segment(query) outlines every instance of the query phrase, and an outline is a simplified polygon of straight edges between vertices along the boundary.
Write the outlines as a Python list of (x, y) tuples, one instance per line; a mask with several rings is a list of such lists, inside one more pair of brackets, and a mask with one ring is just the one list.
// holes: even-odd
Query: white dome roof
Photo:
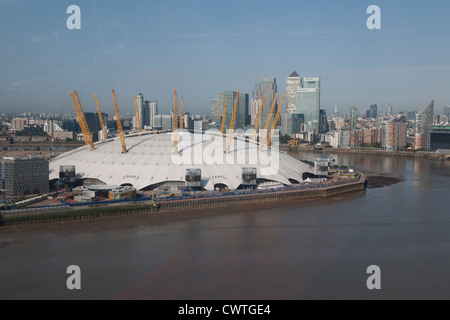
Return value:
[[(76, 173), (83, 179), (97, 179), (106, 184), (115, 185), (131, 184), (138, 189), (143, 189), (150, 186), (170, 181), (185, 182), (185, 169), (194, 168), (201, 169), (202, 184), (206, 190), (213, 190), (216, 184), (224, 184), (232, 190), (238, 188), (242, 180), (242, 167), (257, 167), (257, 178), (273, 181), (286, 185), (291, 185), (293, 180), (303, 181), (302, 176), (303, 172), (313, 172), (312, 168), (306, 164), (274, 149), (269, 152), (264, 148), (262, 152), (258, 152), (258, 144), (235, 137), (234, 142), (237, 148), (232, 147), (229, 153), (225, 155), (223, 151), (227, 139), (219, 134), (189, 135), (194, 138), (192, 142), (180, 133), (179, 154), (173, 154), (173, 148), (172, 133), (152, 134), (144, 133), (129, 135), (125, 138), (127, 153), (122, 153), (119, 137), (105, 141), (95, 143), (95, 150), (91, 151), (89, 146), (84, 146), (56, 157), (50, 163), (50, 180), (59, 179), (59, 166), (66, 165), (75, 165)], [(211, 164), (211, 157), (207, 158), (208, 151), (214, 156), (222, 158), (224, 163), (217, 161)], [(216, 155), (211, 150), (221, 150)], [(181, 163), (181, 157), (188, 160)], [(234, 163), (226, 161), (234, 158)]]

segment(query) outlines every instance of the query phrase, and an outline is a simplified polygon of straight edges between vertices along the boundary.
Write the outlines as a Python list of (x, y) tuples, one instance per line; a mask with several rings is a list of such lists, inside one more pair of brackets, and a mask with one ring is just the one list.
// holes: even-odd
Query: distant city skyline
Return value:
[(373, 104), (378, 104), (378, 113), (385, 113), (390, 103), (396, 112), (417, 110), (430, 99), (434, 99), (436, 113), (441, 113), (444, 106), (450, 105), (450, 91), (446, 88), (450, 80), (450, 62), (447, 54), (450, 48), (450, 21), (446, 18), (450, 7), (449, 2), (395, 1), (378, 0), (382, 15), (382, 30), (368, 30), (366, 9), (370, 3), (350, 0), (309, 2), (303, 1), (228, 1), (226, 7), (216, 1), (129, 2), (117, 3), (102, 1), (76, 4), (81, 7), (81, 30), (68, 30), (66, 26), (68, 1), (6, 1), (0, 5), (0, 112), (31, 112), (74, 113), (69, 91), (78, 90), (85, 112), (95, 112), (94, 92), (98, 96), (102, 112), (113, 114), (111, 88), (115, 88), (120, 113), (134, 113), (134, 96), (141, 91), (148, 101), (158, 101), (159, 114), (169, 114), (173, 104), (173, 89), (177, 90), (184, 100), (185, 112), (210, 115), (212, 99), (216, 98), (218, 92), (237, 91), (251, 95), (255, 84), (261, 78), (276, 78), (280, 100), (286, 92), (286, 80), (294, 70), (302, 77), (321, 77), (321, 108), (332, 114), (336, 105), (340, 113), (349, 112), (352, 105), (365, 112)]

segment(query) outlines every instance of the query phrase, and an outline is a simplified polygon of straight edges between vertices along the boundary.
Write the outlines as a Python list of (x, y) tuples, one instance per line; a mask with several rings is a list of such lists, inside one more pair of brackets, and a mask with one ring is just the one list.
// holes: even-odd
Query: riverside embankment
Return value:
[(5, 212), (0, 219), (0, 225), (28, 224), (32, 223), (49, 222), (122, 215), (139, 214), (148, 214), (167, 213), (188, 210), (208, 208), (227, 207), (245, 205), (276, 203), (284, 203), (289, 201), (326, 198), (351, 192), (363, 192), (366, 187), (366, 176), (362, 173), (357, 180), (337, 185), (324, 186), (320, 187), (296, 188), (280, 191), (236, 195), (208, 198), (168, 201), (164, 202), (152, 203), (147, 202), (141, 203), (137, 202), (122, 206), (94, 207), (88, 207), (83, 209), (67, 210), (61, 210), (54, 212), (42, 212), (17, 214)]
[(400, 151), (390, 151), (367, 149), (338, 148), (324, 148), (320, 149), (312, 147), (291, 147), (288, 145), (281, 145), (280, 150), (286, 151), (290, 150), (299, 152), (303, 151), (323, 153), (327, 154), (332, 153), (362, 154), (367, 155), (374, 155), (393, 156), (412, 157), (430, 159), (439, 159), (443, 160), (446, 159), (446, 155), (432, 152)]

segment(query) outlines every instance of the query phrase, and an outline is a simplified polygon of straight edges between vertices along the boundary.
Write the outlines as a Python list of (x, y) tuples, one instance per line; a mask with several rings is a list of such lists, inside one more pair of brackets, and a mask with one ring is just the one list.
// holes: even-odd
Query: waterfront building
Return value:
[[(99, 184), (132, 186), (138, 190), (161, 190), (175, 188), (180, 191), (186, 188), (185, 169), (200, 169), (202, 174), (201, 181), (201, 188), (205, 190), (225, 189), (234, 190), (239, 188), (242, 183), (242, 168), (252, 167), (257, 169), (257, 188), (290, 186), (302, 182), (304, 173), (313, 173), (313, 167), (273, 148), (270, 154), (265, 152), (258, 153), (258, 160), (254, 156), (259, 150), (259, 144), (242, 137), (236, 137), (232, 140), (237, 146), (242, 157), (242, 161), (229, 160), (223, 151), (228, 137), (215, 133), (213, 139), (200, 137), (183, 141), (188, 144), (183, 149), (189, 151), (181, 155), (184, 159), (181, 164), (175, 164), (173, 160), (173, 137), (171, 132), (152, 135), (146, 134), (130, 136), (126, 138), (127, 148), (131, 151), (123, 154), (119, 146), (119, 137), (112, 138), (96, 146), (95, 150), (90, 150), (89, 146), (83, 146), (51, 160), (50, 165), (50, 177), (48, 167), (46, 173), (46, 183), (59, 180), (59, 166), (70, 165), (76, 166), (76, 171), (83, 173), (83, 181), (89, 179), (91, 183)], [(201, 160), (204, 151), (209, 150), (220, 150), (219, 154), (223, 156), (223, 161), (211, 163), (196, 160), (199, 155)], [(274, 164), (275, 160), (277, 168), (267, 169), (269, 164)]]
[(434, 126), (431, 134), (431, 150), (439, 150), (450, 149), (450, 126), (448, 125), (446, 126)]
[(302, 88), (302, 85), (301, 78), (295, 70), (287, 79), (286, 88), (286, 113), (296, 113), (297, 95), (297, 90)]
[(406, 122), (398, 119), (393, 120), (382, 124), (382, 150), (393, 151), (407, 147), (406, 146), (406, 137), (407, 133), (406, 126)]
[(43, 193), (49, 192), (49, 163), (41, 156), (29, 156), (28, 158), (10, 157), (4, 157), (1, 161), (1, 166), (2, 188), (6, 190), (6, 195), (11, 196), (19, 196)]
[(434, 111), (434, 101), (432, 100), (423, 106), (420, 109), (416, 114), (415, 129), (415, 149), (422, 149), (427, 151), (431, 149), (431, 133), (433, 129)]

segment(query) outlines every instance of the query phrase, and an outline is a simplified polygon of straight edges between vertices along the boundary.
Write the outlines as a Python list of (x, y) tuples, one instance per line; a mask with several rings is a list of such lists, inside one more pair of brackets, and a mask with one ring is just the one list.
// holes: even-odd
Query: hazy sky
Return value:
[[(276, 77), (280, 93), (285, 93), (286, 79), (295, 69), (301, 76), (321, 76), (321, 106), (331, 112), (336, 104), (342, 113), (355, 104), (361, 112), (375, 102), (382, 113), (390, 102), (396, 111), (417, 109), (430, 99), (435, 99), (437, 113), (450, 103), (450, 1), (361, 0), (271, 1), (258, 0), (220, 1), (213, 0), (191, 1), (82, 1), (0, 0), (0, 112), (74, 112), (69, 93), (75, 89), (79, 91), (85, 111), (95, 111), (93, 93), (98, 95), (103, 112), (112, 113), (111, 87), (115, 89), (121, 113), (132, 112), (134, 108), (133, 95), (142, 91), (146, 100), (158, 100), (161, 113), (167, 113), (173, 102), (173, 89), (177, 89), (184, 99), (184, 110), (210, 115), (210, 102), (220, 91), (237, 90), (251, 94), (259, 77)], [(367, 30), (367, 7), (373, 4), (381, 6), (381, 30)], [(81, 30), (68, 30), (66, 8), (73, 3), (81, 8)]]

